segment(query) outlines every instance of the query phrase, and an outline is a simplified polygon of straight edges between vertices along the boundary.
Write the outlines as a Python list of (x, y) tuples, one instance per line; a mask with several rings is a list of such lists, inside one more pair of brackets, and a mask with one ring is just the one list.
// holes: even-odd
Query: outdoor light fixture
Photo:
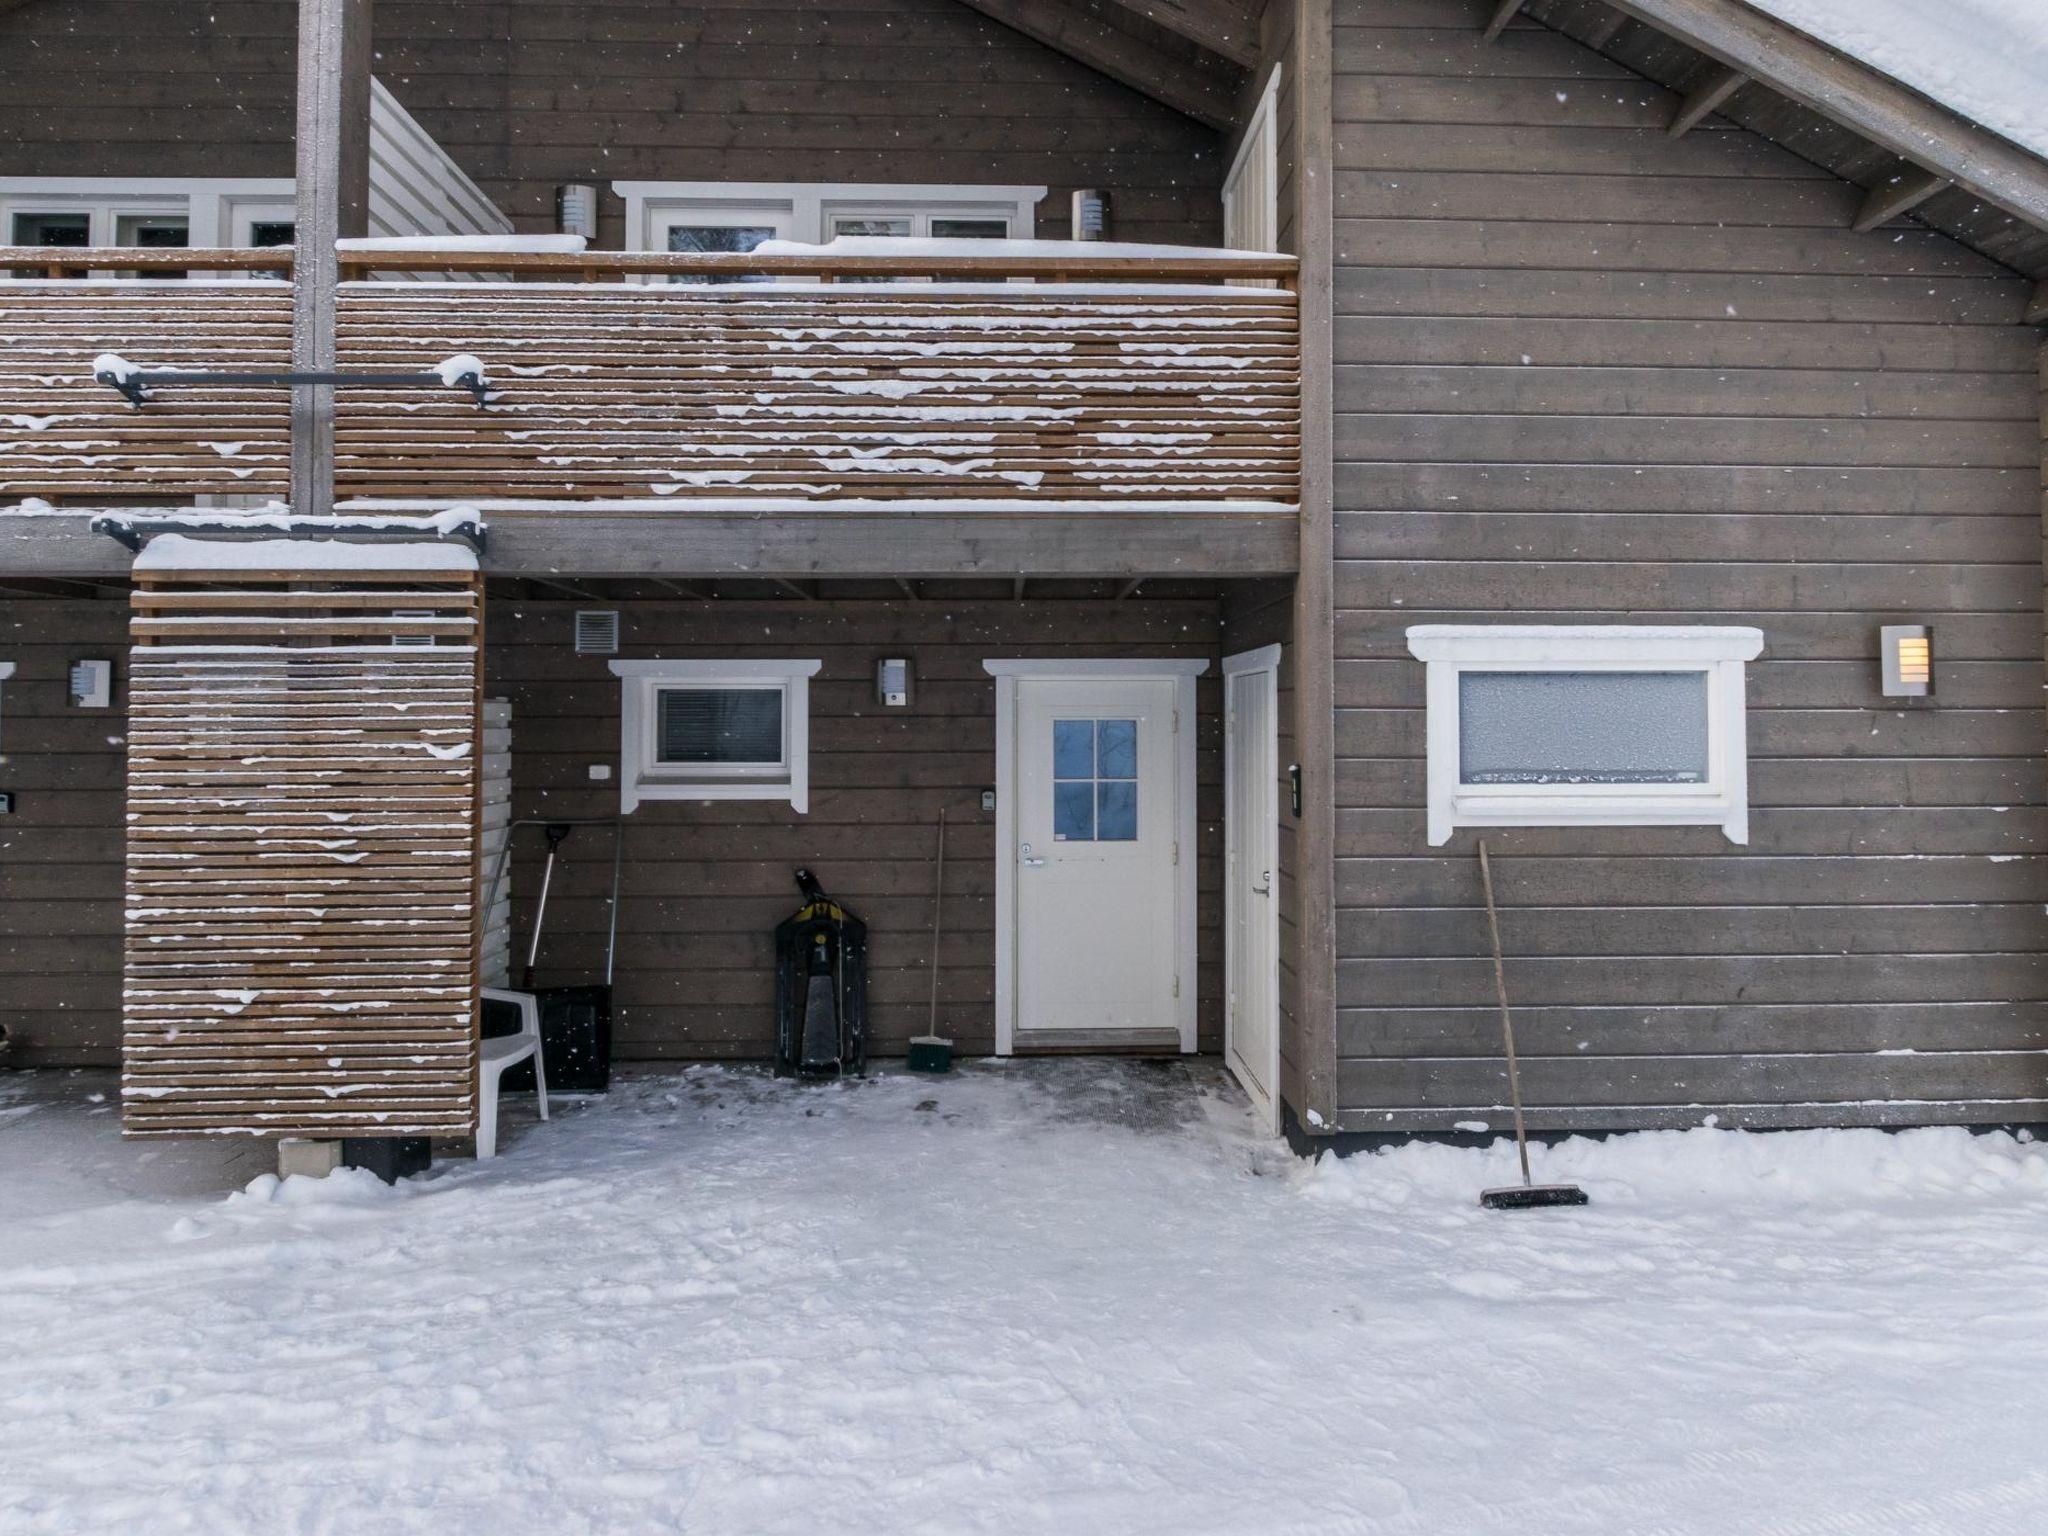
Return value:
[(1072, 238), (1078, 241), (1098, 241), (1106, 239), (1108, 234), (1107, 202), (1104, 193), (1094, 189), (1080, 189), (1072, 193), (1071, 212)]
[(558, 229), (560, 233), (596, 239), (598, 215), (597, 188), (591, 184), (572, 184), (558, 186), (556, 201)]
[(1881, 627), (1882, 693), (1889, 697), (1926, 697), (1933, 693), (1931, 631), (1926, 625), (1888, 625)]
[(876, 690), (877, 702), (885, 707), (907, 707), (911, 701), (911, 662), (906, 658), (889, 658), (876, 662)]

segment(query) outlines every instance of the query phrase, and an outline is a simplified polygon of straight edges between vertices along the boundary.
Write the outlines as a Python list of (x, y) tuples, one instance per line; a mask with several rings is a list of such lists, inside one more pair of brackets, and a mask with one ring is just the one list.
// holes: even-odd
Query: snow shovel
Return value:
[(1481, 1191), (1480, 1202), (1484, 1208), (1501, 1210), (1587, 1205), (1589, 1201), (1585, 1191), (1571, 1184), (1536, 1185), (1532, 1179), (1519, 1078), (1517, 1055), (1505, 983), (1503, 957), (1486, 843), (1482, 838), (1477, 847), (1486, 904), (1497, 1000), (1500, 1013), (1522, 1184)]

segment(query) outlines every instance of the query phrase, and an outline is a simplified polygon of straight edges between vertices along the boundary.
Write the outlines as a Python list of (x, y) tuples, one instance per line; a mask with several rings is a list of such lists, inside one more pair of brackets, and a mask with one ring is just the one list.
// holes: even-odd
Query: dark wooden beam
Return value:
[(1908, 165), (1893, 177), (1870, 188), (1852, 224), (1854, 232), (1867, 232), (1915, 208), (1953, 183), (1947, 176)]
[(1140, 576), (1131, 579), (1124, 583), (1116, 593), (1115, 600), (1122, 601), (1134, 595), (1147, 578)]
[(1500, 0), (1483, 31), (1483, 41), (1490, 43), (1496, 41), (1510, 23), (1523, 9), (1526, 0)]
[(906, 577), (895, 577), (895, 583), (906, 598), (913, 601), (919, 600), (920, 595), (916, 584)]
[(1611, 45), (1628, 23), (1630, 17), (1618, 10), (1609, 13), (1588, 32), (1584, 40), (1588, 46), (1597, 51), (1603, 51)]
[(1885, 75), (1842, 54), (1738, 0), (1610, 0), (1619, 10), (1870, 140), (1894, 154), (1952, 177), (1956, 185), (2036, 227), (2048, 228), (2048, 163)]
[(1256, 68), (1260, 60), (1258, 36), (1258, 8), (1241, 4), (1236, 0), (1111, 0), (1123, 8), (1229, 62), (1246, 69)]
[[(339, 268), (336, 239), (367, 234), (372, 0), (299, 0), (296, 127), (296, 223), (292, 355), (295, 372), (332, 372), (336, 367)], [(325, 515), (333, 510), (335, 401), (332, 385), (300, 385), (292, 391), (290, 503), (298, 515)]]
[[(763, 519), (756, 513), (689, 511), (659, 518), (583, 509), (569, 514), (493, 510), (483, 564), (492, 577), (523, 578), (536, 571), (557, 582), (670, 577), (716, 592), (729, 581), (806, 580), (822, 576), (879, 580), (975, 578), (1015, 583), (1017, 571), (1029, 569), (1031, 580), (1063, 578), (1127, 579), (1167, 570), (1178, 576), (1250, 577), (1291, 575), (1299, 568), (1297, 520), (1292, 511), (1206, 514), (1131, 511), (1062, 513), (1054, 502), (1040, 511), (950, 515), (911, 511), (898, 517), (820, 513)], [(90, 525), (106, 508), (83, 508), (10, 521), (0, 542), (0, 579), (57, 577), (127, 579), (134, 554)]]
[(1012, 590), (1012, 600), (1017, 601), (1023, 601), (1025, 594), (1027, 582), (1027, 577), (1020, 574), (1013, 577)]
[(803, 583), (780, 577), (770, 577), (773, 584), (789, 592), (798, 598), (807, 601), (818, 601), (818, 588), (815, 582)]
[(1675, 112), (1667, 131), (1672, 138), (1681, 137), (1719, 109), (1739, 90), (1750, 81), (1750, 77), (1741, 71), (1724, 66), (1716, 68), (1682, 100)]
[(658, 577), (649, 577), (650, 582), (660, 587), (688, 600), (699, 601), (713, 601), (711, 592), (707, 589), (700, 589), (689, 584), (671, 579)]
[(1061, 0), (960, 0), (963, 4), (1081, 63), (1158, 102), (1221, 131), (1232, 128), (1235, 118), (1235, 82), (1229, 69), (1208, 70), (1173, 57)]

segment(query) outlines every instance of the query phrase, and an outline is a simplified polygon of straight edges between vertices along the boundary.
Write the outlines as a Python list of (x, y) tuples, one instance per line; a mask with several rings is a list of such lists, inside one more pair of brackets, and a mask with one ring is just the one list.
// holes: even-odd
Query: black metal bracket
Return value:
[(149, 401), (149, 389), (182, 385), (248, 384), (284, 386), (313, 385), (359, 385), (381, 387), (453, 387), (468, 390), (479, 409), (486, 406), (488, 385), (480, 373), (470, 371), (448, 378), (439, 373), (303, 372), (134, 371), (125, 373), (108, 370), (95, 373), (95, 380), (115, 390), (139, 409)]

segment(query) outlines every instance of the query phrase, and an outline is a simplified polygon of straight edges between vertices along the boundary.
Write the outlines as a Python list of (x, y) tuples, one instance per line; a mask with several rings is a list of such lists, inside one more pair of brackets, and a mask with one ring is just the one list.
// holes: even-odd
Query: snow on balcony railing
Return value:
[[(746, 255), (427, 249), (344, 251), (348, 272), (460, 273), (471, 281), (348, 282), (340, 306), (341, 369), (413, 374), (452, 354), (474, 354), (489, 370), (487, 409), (435, 392), (364, 386), (340, 391), (337, 479), (343, 497), (371, 499), (685, 503), (701, 499), (1289, 503), (1298, 499), (1300, 375), (1292, 258), (1171, 248), (1005, 242), (969, 252), (950, 242), (882, 242), (855, 249), (778, 247)], [(203, 380), (204, 374), (282, 371), (290, 365), (290, 286), (280, 282), (40, 280), (0, 282), (0, 498), (92, 502), (283, 494), (288, 477), (288, 397), (279, 387)], [(0, 269), (74, 272), (155, 267), (197, 275), (289, 274), (290, 251), (181, 252), (0, 250)], [(92, 377), (91, 360), (102, 352), (198, 376), (137, 409)]]

